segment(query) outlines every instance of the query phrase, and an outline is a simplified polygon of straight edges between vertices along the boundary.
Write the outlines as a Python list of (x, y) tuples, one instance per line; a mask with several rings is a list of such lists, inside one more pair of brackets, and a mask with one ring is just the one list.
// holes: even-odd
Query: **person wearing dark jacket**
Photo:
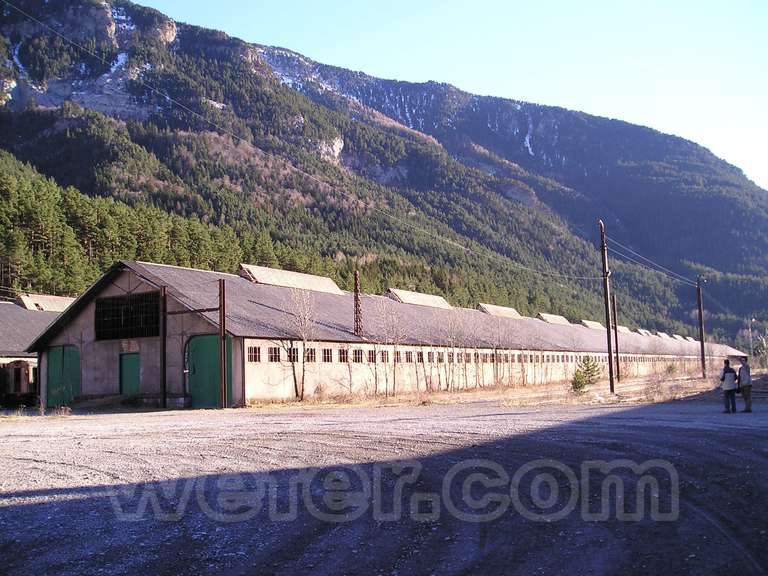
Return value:
[(743, 412), (752, 412), (752, 387), (751, 372), (747, 357), (744, 357), (738, 372), (738, 387), (740, 388), (742, 397), (744, 401), (745, 405)]
[(724, 413), (736, 413), (736, 407), (737, 373), (730, 365), (730, 362), (727, 358), (724, 362), (724, 367), (720, 378), (721, 386), (723, 391), (725, 408)]

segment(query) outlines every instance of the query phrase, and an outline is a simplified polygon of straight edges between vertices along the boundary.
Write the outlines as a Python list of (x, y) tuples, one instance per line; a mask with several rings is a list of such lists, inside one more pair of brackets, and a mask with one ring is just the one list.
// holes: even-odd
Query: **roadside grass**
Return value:
[[(422, 406), (441, 404), (456, 404), (489, 401), (506, 401), (523, 400), (525, 395), (537, 394), (542, 391), (535, 387), (523, 388), (515, 388), (499, 385), (489, 385), (481, 387), (468, 389), (454, 390), (400, 392), (395, 396), (371, 395), (358, 394), (352, 395), (338, 395), (322, 397), (307, 396), (303, 401), (292, 399), (278, 399), (270, 401), (251, 401), (246, 404), (245, 409), (263, 410), (333, 408), (348, 408)], [(569, 385), (563, 384), (561, 388), (566, 389)]]
[[(456, 404), (478, 402), (500, 402), (505, 406), (528, 406), (581, 404), (632, 403), (654, 403), (699, 394), (716, 389), (711, 379), (671, 377), (665, 375), (658, 375), (643, 381), (630, 381), (617, 384), (618, 397), (610, 397), (607, 393), (608, 383), (600, 381), (584, 389), (583, 393), (575, 394), (569, 381), (554, 385), (511, 387), (499, 385), (490, 385), (471, 389), (409, 392), (400, 392), (395, 396), (352, 394), (329, 396), (308, 396), (302, 401), (291, 399), (278, 399), (270, 401), (252, 401), (243, 406), (227, 409), (263, 411), (364, 408), (379, 407), (427, 406), (437, 404)], [(64, 418), (74, 415), (71, 408), (65, 406), (51, 409), (21, 407), (13, 410), (0, 410), (0, 421), (31, 419), (36, 416), (44, 416), (48, 418)], [(133, 410), (122, 407), (120, 413), (146, 412), (169, 413), (160, 409)], [(630, 386), (635, 394), (630, 399), (621, 399), (620, 394)], [(768, 381), (768, 373), (761, 372), (754, 375), (755, 381)], [(173, 410), (181, 415), (187, 410)]]
[(33, 409), (25, 406), (21, 406), (11, 410), (0, 410), (0, 419), (5, 421), (14, 420), (19, 420), (32, 419), (36, 417), (59, 418), (67, 417), (72, 415), (72, 409), (67, 406), (61, 406), (48, 410), (40, 406)]

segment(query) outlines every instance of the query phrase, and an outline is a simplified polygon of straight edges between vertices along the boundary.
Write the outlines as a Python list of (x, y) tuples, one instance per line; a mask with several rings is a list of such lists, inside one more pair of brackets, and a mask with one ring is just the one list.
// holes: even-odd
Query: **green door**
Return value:
[(47, 352), (47, 376), (46, 380), (47, 398), (47, 407), (54, 407), (69, 404), (74, 398), (80, 394), (81, 388), (80, 357), (79, 349), (73, 346), (50, 347)]
[[(191, 397), (191, 405), (195, 408), (211, 408), (220, 407), (219, 335), (202, 335), (190, 338), (187, 345), (187, 390)], [(227, 336), (226, 343), (227, 373), (227, 406), (232, 405), (232, 338)]]
[(139, 394), (140, 384), (140, 355), (137, 353), (125, 353), (120, 355), (120, 394), (125, 395), (135, 395)]

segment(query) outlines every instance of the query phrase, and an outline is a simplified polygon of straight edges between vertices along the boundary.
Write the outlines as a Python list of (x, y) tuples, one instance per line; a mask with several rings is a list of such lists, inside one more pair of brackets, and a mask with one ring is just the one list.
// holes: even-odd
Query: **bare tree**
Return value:
[(352, 364), (351, 362), (353, 353), (352, 348), (350, 344), (345, 342), (341, 344), (339, 350), (345, 352), (347, 370), (348, 374), (348, 380), (347, 387), (349, 396), (353, 394), (353, 377)]
[(494, 351), (496, 355), (495, 361), (494, 372), (495, 383), (507, 386), (512, 385), (512, 366), (513, 354), (509, 344), (513, 341), (514, 335), (511, 326), (501, 318), (497, 318), (497, 322), (495, 334)]
[[(481, 357), (478, 351), (478, 342), (482, 327), (480, 320), (477, 316), (473, 315), (464, 319), (461, 324), (461, 333), (465, 348), (472, 351), (469, 352), (474, 371), (475, 381), (475, 389), (480, 385), (480, 361)], [(468, 388), (468, 384), (466, 372), (468, 370), (466, 361), (464, 366), (465, 372), (465, 387)]]
[[(407, 333), (405, 322), (400, 306), (388, 299), (384, 298), (379, 298), (375, 304), (376, 316), (376, 322), (379, 334), (378, 340), (383, 341), (384, 344), (389, 344), (393, 346), (392, 371), (393, 369), (392, 395), (396, 395), (397, 381), (397, 362), (395, 362), (399, 351), (399, 347), (406, 341)], [(388, 377), (385, 381), (385, 396), (389, 395), (388, 386)], [(386, 364), (383, 370), (387, 370)]]
[(446, 390), (451, 390), (454, 388), (456, 355), (456, 350), (462, 343), (462, 322), (456, 310), (448, 311), (446, 320), (442, 327), (442, 335), (448, 354), (444, 359), (444, 369), (446, 384)]
[[(305, 379), (307, 355), (307, 344), (316, 338), (316, 314), (314, 294), (310, 290), (292, 289), (290, 293), (289, 309), (291, 314), (291, 327), (292, 337), (290, 341), (289, 357), (292, 367), (295, 395), (301, 402), (304, 398), (305, 386)], [(300, 351), (295, 349), (295, 340), (301, 341), (302, 347)], [(296, 363), (300, 363), (300, 375), (297, 374)]]

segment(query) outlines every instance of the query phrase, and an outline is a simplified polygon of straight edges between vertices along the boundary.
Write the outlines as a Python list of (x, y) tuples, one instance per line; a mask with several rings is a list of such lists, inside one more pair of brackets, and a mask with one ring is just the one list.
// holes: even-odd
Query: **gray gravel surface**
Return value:
[[(445, 405), (362, 408), (291, 408), (101, 414), (63, 417), (0, 419), (0, 574), (741, 574), (768, 574), (768, 401), (759, 398), (752, 414), (721, 415), (719, 397), (711, 393), (694, 399), (644, 406), (509, 407), (497, 402)], [(640, 463), (655, 459), (670, 464), (677, 479), (662, 468), (637, 473), (615, 463), (618, 458)], [(643, 474), (658, 481), (658, 491), (644, 493), (640, 508), (633, 507)], [(642, 512), (637, 519), (620, 519), (618, 493), (624, 494), (629, 511)], [(679, 514), (673, 519), (650, 514), (655, 503), (662, 513), (674, 510), (675, 488), (679, 489)], [(584, 472), (585, 461), (614, 462), (614, 470)], [(604, 507), (600, 500), (606, 479), (624, 481), (624, 490), (608, 489)], [(606, 510), (605, 520), (584, 516), (583, 504), (593, 511)], [(526, 462), (554, 459), (525, 471)], [(497, 512), (497, 518), (480, 517), (483, 512)]]

